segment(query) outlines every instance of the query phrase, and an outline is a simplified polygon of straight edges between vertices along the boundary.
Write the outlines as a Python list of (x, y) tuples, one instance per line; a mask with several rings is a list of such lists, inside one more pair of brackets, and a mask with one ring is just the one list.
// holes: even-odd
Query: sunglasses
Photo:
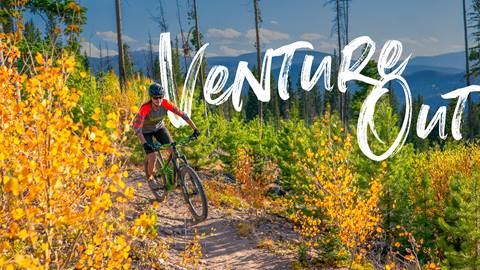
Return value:
[(156, 99), (154, 100), (158, 99), (162, 99), (164, 97), (162, 96), (152, 96), (152, 99)]

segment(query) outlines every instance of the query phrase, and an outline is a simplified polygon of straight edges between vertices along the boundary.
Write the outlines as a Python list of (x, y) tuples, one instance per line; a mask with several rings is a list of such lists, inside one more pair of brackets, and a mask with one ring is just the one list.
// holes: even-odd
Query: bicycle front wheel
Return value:
[(208, 204), (207, 199), (205, 194), (199, 177), (193, 168), (185, 164), (179, 168), (180, 175), (182, 179), (183, 192), (187, 203), (194, 219), (198, 222), (202, 221), (206, 219), (208, 215)]

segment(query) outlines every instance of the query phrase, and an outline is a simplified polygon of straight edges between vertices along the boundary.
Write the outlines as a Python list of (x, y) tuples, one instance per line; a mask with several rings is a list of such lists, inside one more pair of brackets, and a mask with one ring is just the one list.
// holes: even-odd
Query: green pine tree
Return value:
[(479, 196), (480, 188), (480, 174), (478, 170), (470, 177), (458, 177), (453, 180), (450, 188), (451, 200), (447, 206), (444, 218), (439, 218), (439, 223), (444, 232), (441, 237), (439, 244), (445, 251), (446, 259), (444, 263), (452, 269), (480, 269), (480, 200)]

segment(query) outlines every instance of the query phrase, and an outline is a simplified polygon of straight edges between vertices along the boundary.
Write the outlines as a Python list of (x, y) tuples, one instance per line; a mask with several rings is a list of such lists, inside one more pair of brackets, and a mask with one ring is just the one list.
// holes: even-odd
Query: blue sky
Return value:
[[(462, 1), (443, 0), (351, 0), (350, 39), (366, 34), (374, 40), (379, 48), (387, 39), (396, 39), (403, 42), (405, 54), (410, 53), (414, 56), (427, 55), (435, 55), (463, 50)], [(333, 12), (331, 8), (324, 6), (325, 0), (260, 0), (262, 18), (263, 38), (262, 49), (278, 47), (299, 40), (307, 40), (313, 43), (316, 50), (331, 53), (336, 45), (335, 35), (331, 35)], [(200, 27), (205, 37), (205, 41), (211, 43), (206, 54), (210, 56), (231, 56), (254, 51), (253, 41), (254, 35), (253, 5), (251, 0), (197, 0)], [(111, 55), (116, 53), (116, 41), (115, 8), (113, 0), (83, 0), (79, 2), (88, 8), (88, 22), (82, 35), (83, 45), (94, 56), (99, 53), (95, 50), (101, 45), (104, 49), (108, 46)], [(158, 0), (122, 0), (123, 29), (126, 41), (135, 51), (146, 47), (149, 33), (155, 38), (155, 46), (161, 29), (152, 19), (152, 15), (159, 15)], [(163, 0), (164, 9), (169, 31), (174, 38), (179, 33), (176, 0)], [(186, 15), (187, 0), (178, 0), (181, 8), (182, 22), (184, 29), (188, 29)]]

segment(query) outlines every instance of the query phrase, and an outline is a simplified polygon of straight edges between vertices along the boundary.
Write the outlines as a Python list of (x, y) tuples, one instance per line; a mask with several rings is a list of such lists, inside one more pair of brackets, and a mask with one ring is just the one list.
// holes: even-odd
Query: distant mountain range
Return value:
[[(465, 86), (464, 72), (465, 64), (465, 56), (463, 52), (456, 52), (433, 56), (421, 56), (412, 58), (409, 63), (404, 73), (405, 78), (409, 84), (412, 94), (412, 98), (420, 95), (424, 97), (424, 102), (434, 108), (449, 103), (440, 97), (440, 95), (456, 89)], [(207, 57), (207, 70), (215, 65), (222, 65), (228, 68), (230, 76), (229, 81), (233, 81), (236, 69), (239, 61), (247, 61), (252, 69), (256, 62), (256, 53), (250, 53), (237, 56), (229, 57), (225, 56), (211, 57)], [(322, 52), (314, 51), (300, 51), (295, 53), (291, 69), (289, 75), (295, 89), (299, 78), (304, 57), (307, 53), (314, 56), (314, 62), (312, 69), (316, 69), (318, 65), (327, 54)], [(117, 71), (118, 56), (107, 58), (89, 58), (89, 63), (94, 73), (100, 70), (101, 65), (106, 68), (108, 61)], [(146, 70), (148, 55), (148, 51), (135, 51), (131, 53), (136, 70)], [(273, 77), (277, 78), (283, 57), (275, 57), (272, 62), (272, 67)], [(393, 85), (400, 104), (404, 99), (401, 94), (401, 90)], [(476, 77), (473, 81), (474, 84), (480, 84), (480, 80)], [(322, 77), (319, 83), (319, 88), (323, 87)], [(185, 64), (182, 57), (182, 64), (185, 69)]]

